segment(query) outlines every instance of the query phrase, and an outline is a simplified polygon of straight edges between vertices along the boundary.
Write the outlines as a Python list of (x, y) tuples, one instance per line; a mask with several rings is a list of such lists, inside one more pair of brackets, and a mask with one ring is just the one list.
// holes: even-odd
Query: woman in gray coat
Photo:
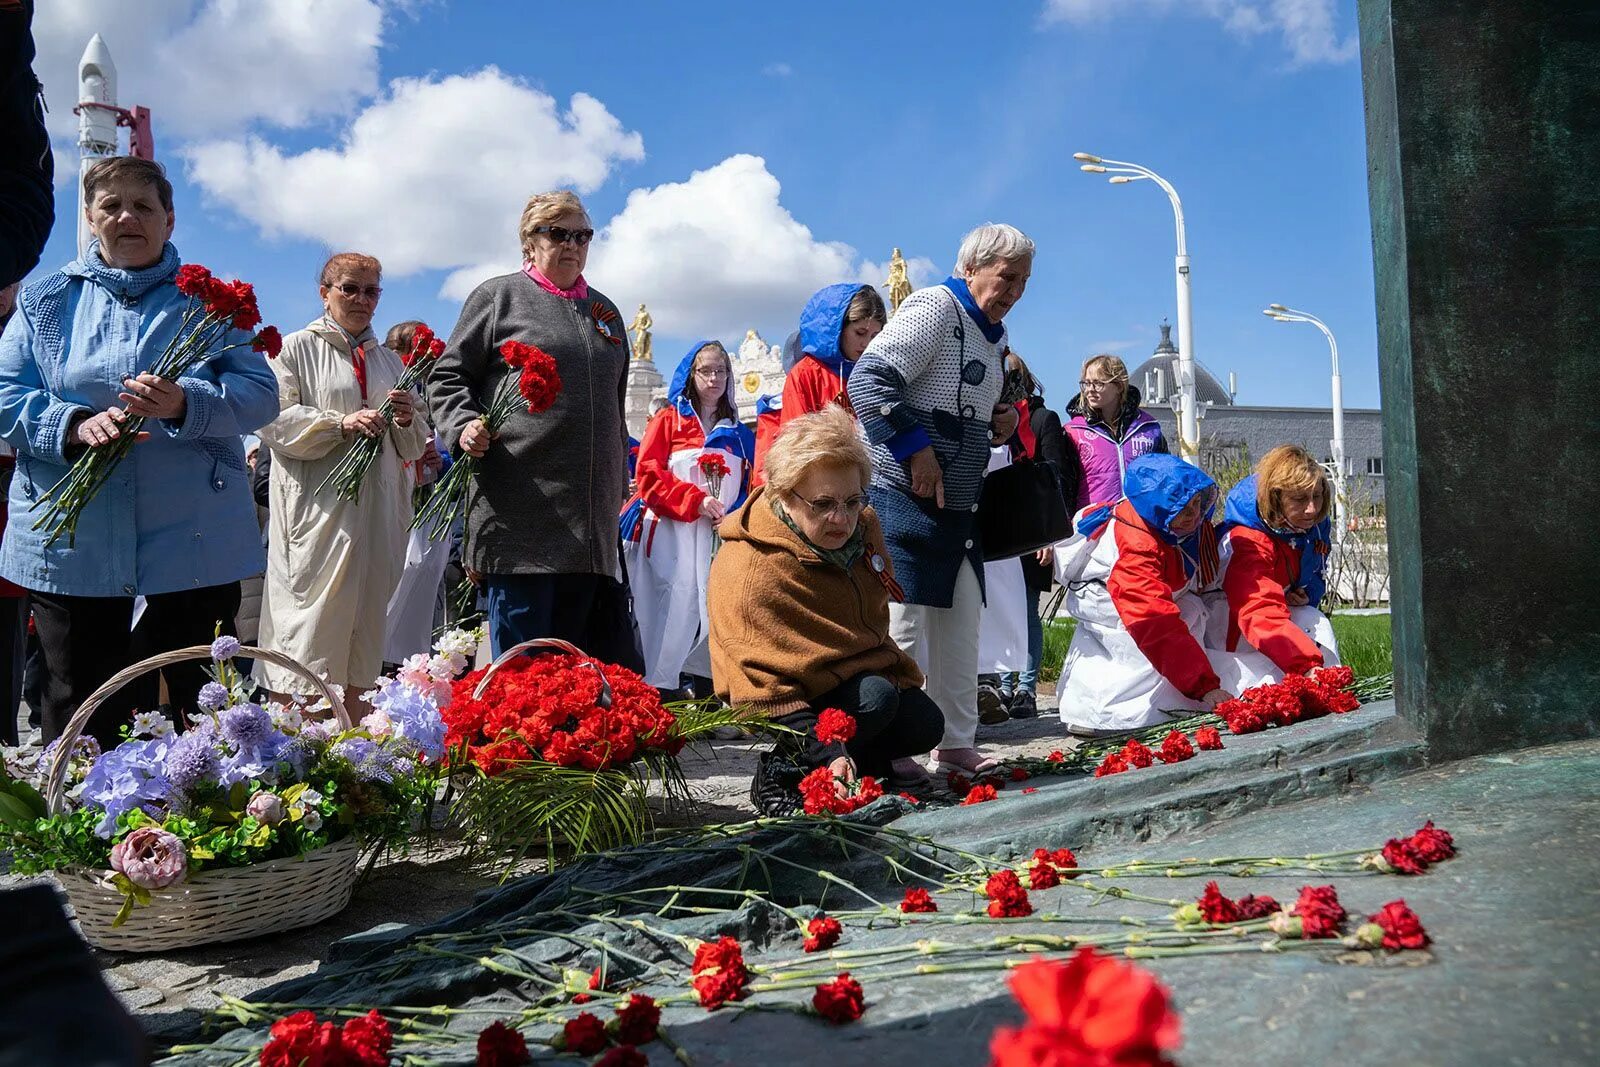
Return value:
[[(627, 495), (627, 434), (623, 408), (629, 348), (621, 315), (613, 301), (589, 287), (582, 274), (594, 229), (579, 198), (568, 190), (533, 195), (522, 213), (519, 230), (524, 260), (523, 271), (486, 280), (469, 295), (428, 386), (434, 424), (449, 452), (481, 457), (481, 466), (469, 496), (464, 562), (482, 578), (495, 654), (525, 639), (561, 637), (602, 658), (637, 666), (638, 653), (626, 640), (617, 648), (616, 636), (631, 634), (619, 566), (617, 515)], [(482, 417), (508, 368), (498, 349), (513, 340), (537, 346), (555, 359), (562, 387), (552, 407), (536, 415), (519, 410), (492, 440)]]

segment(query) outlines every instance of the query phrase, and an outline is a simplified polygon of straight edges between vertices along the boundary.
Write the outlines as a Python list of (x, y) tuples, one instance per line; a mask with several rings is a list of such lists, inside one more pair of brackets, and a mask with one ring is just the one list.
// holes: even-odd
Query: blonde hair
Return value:
[(569, 190), (556, 190), (535, 194), (530, 197), (521, 214), (518, 231), (522, 253), (525, 259), (529, 258), (535, 236), (534, 231), (537, 227), (553, 224), (555, 220), (571, 213), (582, 214), (587, 221), (589, 216), (582, 202), (576, 194)]
[(1084, 363), (1080, 372), (1080, 377), (1085, 376), (1091, 370), (1100, 369), (1110, 381), (1120, 383), (1125, 387), (1129, 380), (1129, 373), (1125, 364), (1119, 357), (1111, 354), (1098, 354), (1088, 358)]
[(854, 468), (859, 474), (863, 488), (870, 482), (872, 470), (871, 458), (853, 417), (839, 405), (830, 404), (820, 411), (800, 416), (785, 424), (767, 454), (764, 464), (764, 478), (769, 489), (780, 496), (792, 494), (809, 469), (819, 464), (842, 469)]
[(1320, 492), (1321, 500), (1313, 524), (1320, 522), (1328, 516), (1331, 506), (1331, 495), (1326, 472), (1305, 449), (1295, 445), (1280, 445), (1268, 451), (1258, 464), (1256, 493), (1258, 512), (1269, 527), (1283, 529), (1289, 525), (1283, 513), (1282, 498), (1286, 492)]

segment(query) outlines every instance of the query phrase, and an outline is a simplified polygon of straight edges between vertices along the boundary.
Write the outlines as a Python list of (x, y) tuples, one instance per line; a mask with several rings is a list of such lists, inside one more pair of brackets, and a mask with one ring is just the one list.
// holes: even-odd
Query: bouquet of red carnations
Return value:
[[(274, 358), (282, 348), (282, 339), (276, 327), (264, 327), (247, 340), (226, 343), (230, 330), (254, 331), (262, 320), (252, 285), (241, 281), (225, 282), (197, 263), (180, 266), (174, 284), (190, 300), (178, 329), (164, 351), (147, 372), (173, 382), (223, 353), (246, 347)], [(147, 416), (127, 416), (120, 422), (116, 439), (88, 449), (76, 459), (66, 476), (39, 498), (32, 509), (49, 504), (33, 524), (33, 529), (49, 528), (48, 546), (66, 533), (70, 546), (75, 544), (76, 525), (81, 515), (139, 439)]]
[[(339, 498), (354, 501), (358, 500), (367, 472), (383, 449), (387, 433), (374, 437), (359, 436), (340, 461), (318, 487), (317, 492), (331, 485), (336, 486)], [(425, 323), (416, 328), (409, 352), (402, 354), (403, 370), (394, 388), (400, 391), (410, 390), (423, 383), (446, 346)], [(394, 421), (394, 402), (387, 398), (378, 410), (385, 420), (386, 426), (392, 426)]]
[[(706, 481), (708, 492), (714, 498), (719, 499), (723, 480), (732, 472), (722, 452), (708, 449), (701, 454), (697, 461), (700, 470)], [(713, 529), (712, 555), (713, 559), (721, 545), (720, 534)]]
[[(507, 373), (497, 386), (488, 410), (482, 417), (491, 437), (499, 432), (520, 406), (532, 415), (544, 412), (554, 403), (561, 390), (561, 382), (554, 359), (538, 347), (515, 341), (506, 341), (500, 348), (500, 353), (514, 373)], [(447, 536), (456, 519), (466, 514), (468, 489), (479, 468), (479, 458), (464, 453), (437, 484), (431, 497), (415, 516), (410, 528), (427, 528), (430, 540), (440, 540)]]

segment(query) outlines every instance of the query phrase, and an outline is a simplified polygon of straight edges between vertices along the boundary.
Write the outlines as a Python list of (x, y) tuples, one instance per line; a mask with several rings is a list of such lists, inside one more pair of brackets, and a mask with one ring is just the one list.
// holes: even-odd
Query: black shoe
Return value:
[(1006, 722), (1010, 717), (1002, 700), (998, 689), (990, 684), (979, 685), (977, 703), (980, 724), (994, 725)]
[(749, 797), (755, 809), (766, 817), (790, 817), (803, 811), (803, 800), (797, 787), (806, 770), (777, 752), (767, 751), (759, 754), (757, 767), (752, 779)]
[(1014, 719), (1027, 719), (1036, 717), (1038, 713), (1035, 693), (1028, 690), (1019, 689), (1014, 694), (1009, 706), (1009, 715)]

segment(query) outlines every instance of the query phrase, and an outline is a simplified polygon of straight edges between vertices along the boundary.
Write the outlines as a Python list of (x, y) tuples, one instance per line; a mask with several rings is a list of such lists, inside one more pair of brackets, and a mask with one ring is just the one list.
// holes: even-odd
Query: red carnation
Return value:
[(1266, 917), (1281, 910), (1280, 906), (1275, 899), (1267, 895), (1253, 895), (1247, 894), (1236, 902), (1240, 920), (1254, 920)]
[(702, 1006), (709, 1010), (717, 1008), (728, 1001), (740, 999), (750, 976), (745, 966), (739, 941), (724, 935), (715, 942), (704, 942), (697, 948), (692, 967), (691, 983)]
[(1010, 780), (1014, 782), (1021, 782), (1030, 779), (1030, 773), (1024, 768), (1019, 766), (1012, 769), (1010, 773)]
[(985, 892), (990, 901), (987, 911), (992, 918), (1016, 918), (1031, 915), (1033, 910), (1026, 891), (1022, 886), (1016, 872), (1006, 869), (993, 874), (985, 884)]
[(828, 708), (821, 712), (816, 721), (815, 732), (818, 740), (825, 744), (846, 743), (854, 737), (857, 725), (854, 717), (837, 708)]
[(1036, 793), (1039, 791), (1037, 787), (1026, 787), (1020, 792), (1024, 795)]
[(980, 784), (972, 787), (961, 802), (964, 807), (990, 801), (997, 799), (997, 791), (995, 786), (991, 784)]
[(282, 350), (283, 340), (280, 332), (276, 326), (267, 326), (257, 333), (251, 344), (252, 350), (265, 353), (269, 359), (276, 358)]
[(843, 798), (838, 796), (835, 783), (836, 779), (831, 767), (824, 766), (815, 769), (807, 774), (799, 783), (798, 788), (803, 800), (803, 809), (806, 814), (811, 815), (842, 813), (848, 808)]
[(853, 811), (868, 804), (884, 795), (884, 791), (880, 783), (872, 776), (865, 776), (860, 779), (848, 800), (849, 810)]
[(907, 792), (902, 791), (897, 794), (900, 798), (905, 800), (914, 805), (918, 805), (922, 802), (919, 798)]
[(1162, 761), (1169, 764), (1184, 761), (1193, 757), (1197, 752), (1185, 734), (1173, 729), (1163, 740), (1159, 754)]
[(386, 1067), (389, 1063), (392, 1044), (392, 1032), (389, 1024), (377, 1010), (370, 1010), (367, 1015), (348, 1020), (342, 1026), (341, 1041), (346, 1057), (344, 1062), (352, 1067)]
[(393, 1036), (389, 1023), (374, 1009), (364, 1016), (348, 1020), (341, 1026), (333, 1021), (320, 1023), (311, 1011), (297, 1012), (273, 1024), (268, 1042), (261, 1052), (259, 1062), (265, 1067), (298, 1067), (308, 1061), (348, 1067), (388, 1067)]
[(1430, 940), (1417, 915), (1402, 900), (1393, 901), (1385, 905), (1372, 917), (1372, 921), (1382, 928), (1384, 934), (1382, 944), (1384, 948), (1392, 950), (1419, 949), (1427, 946)]
[(1063, 752), (1059, 750), (1054, 750), (1046, 758), (1047, 762), (1058, 763), (1065, 761), (1065, 756)]
[(1198, 728), (1195, 732), (1195, 743), (1200, 750), (1220, 750), (1224, 748), (1220, 732), (1216, 727), (1207, 726)]
[(648, 1067), (648, 1058), (631, 1045), (622, 1045), (609, 1049), (601, 1056), (594, 1061), (592, 1067)]
[(1382, 848), (1382, 858), (1391, 870), (1397, 873), (1409, 875), (1423, 874), (1429, 863), (1421, 857), (1413, 846), (1410, 839), (1390, 839)]
[(198, 264), (183, 264), (176, 273), (175, 284), (181, 294), (191, 297), (202, 297), (206, 292), (212, 276), (208, 269)]
[(1035, 862), (1028, 868), (1029, 880), (1029, 888), (1036, 891), (1052, 888), (1060, 885), (1061, 880), (1059, 872), (1047, 859), (1042, 861), (1039, 858), (1039, 853), (1045, 851), (1041, 849), (1035, 855)]
[(1136, 738), (1130, 738), (1122, 750), (1122, 755), (1131, 767), (1146, 768), (1152, 766), (1155, 760), (1155, 755), (1147, 746)]
[(661, 1014), (660, 1006), (651, 997), (636, 993), (631, 995), (628, 1004), (618, 1010), (615, 1022), (616, 1041), (625, 1045), (638, 1045), (648, 1043), (656, 1038)]
[(804, 939), (803, 950), (808, 953), (830, 949), (837, 943), (842, 935), (842, 925), (832, 916), (821, 916), (812, 919), (808, 922), (806, 930), (808, 936)]
[(1317, 887), (1304, 886), (1290, 913), (1301, 918), (1303, 925), (1303, 937), (1307, 939), (1328, 938), (1337, 936), (1339, 926), (1346, 917), (1346, 911), (1339, 901), (1334, 886), (1329, 885)]
[(1220, 924), (1239, 922), (1242, 917), (1237, 904), (1222, 893), (1217, 882), (1211, 881), (1206, 884), (1202, 894), (1197, 903), (1202, 916), (1207, 923)]
[(477, 1041), (477, 1067), (518, 1067), (532, 1062), (525, 1039), (521, 1033), (500, 1021), (496, 1021), (480, 1032)]
[(261, 323), (261, 316), (252, 284), (241, 281), (234, 281), (231, 286), (234, 295), (233, 312), (231, 316), (231, 324), (236, 329), (250, 331)]
[(1447, 831), (1436, 828), (1430, 819), (1425, 825), (1411, 836), (1409, 843), (1414, 853), (1426, 863), (1436, 863), (1453, 857), (1457, 854), (1453, 842), (1453, 836)]
[(1354, 683), (1354, 673), (1352, 667), (1342, 666), (1325, 667), (1314, 670), (1311, 676), (1314, 681), (1319, 685), (1335, 689), (1346, 689)]
[(852, 978), (848, 972), (843, 972), (834, 981), (817, 986), (812, 1002), (813, 1007), (820, 1016), (834, 1024), (841, 1024), (859, 1019), (864, 1011), (864, 993), (859, 983)]
[(1036, 960), (1017, 968), (1009, 982), (1027, 1020), (1022, 1028), (1000, 1027), (991, 1039), (991, 1067), (1155, 1067), (1169, 1063), (1165, 1056), (1180, 1044), (1181, 1021), (1171, 1009), (1168, 991), (1145, 970), (1084, 947), (1068, 962)]
[(582, 1012), (565, 1023), (562, 1033), (563, 1046), (567, 1051), (580, 1055), (591, 1055), (606, 1047), (608, 1043), (604, 1025), (598, 1017), (588, 1012)]
[(1094, 773), (1094, 777), (1100, 777), (1122, 773), (1130, 769), (1128, 762), (1120, 752), (1113, 752), (1106, 755)]
[(908, 888), (898, 909), (903, 913), (930, 913), (939, 911), (937, 905), (925, 888)]
[(1078, 861), (1073, 851), (1067, 848), (1058, 848), (1051, 853), (1051, 862), (1063, 873), (1064, 877), (1073, 878), (1077, 876)]
[(698, 457), (697, 464), (703, 475), (708, 479), (715, 478), (719, 479), (728, 476), (732, 471), (720, 450), (708, 449)]
[(972, 787), (972, 780), (959, 772), (949, 772), (946, 780), (949, 790), (959, 796), (964, 796)]

